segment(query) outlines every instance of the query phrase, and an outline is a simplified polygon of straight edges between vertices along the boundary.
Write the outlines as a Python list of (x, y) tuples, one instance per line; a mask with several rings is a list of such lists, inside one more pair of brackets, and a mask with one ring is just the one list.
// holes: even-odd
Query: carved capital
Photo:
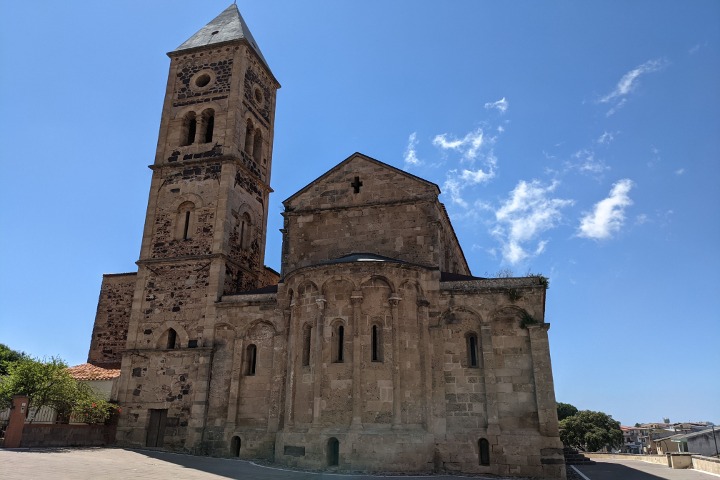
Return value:
[(353, 306), (358, 306), (362, 303), (363, 299), (363, 296), (361, 291), (353, 291), (350, 298), (351, 302)]
[(320, 311), (324, 311), (325, 307), (327, 302), (324, 296), (318, 296), (316, 299), (316, 304), (317, 306)]
[(389, 298), (388, 300), (391, 306), (393, 307), (397, 307), (402, 299), (401, 297), (396, 294), (392, 294)]
[(420, 307), (429, 307), (430, 303), (427, 299), (423, 297), (424, 298), (418, 298), (417, 302), (417, 306)]

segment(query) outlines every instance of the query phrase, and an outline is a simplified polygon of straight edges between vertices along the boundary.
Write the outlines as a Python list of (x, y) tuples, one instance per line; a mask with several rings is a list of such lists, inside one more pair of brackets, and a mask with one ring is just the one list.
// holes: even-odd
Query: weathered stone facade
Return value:
[[(472, 277), (435, 185), (357, 152), (285, 201), (281, 275), (263, 266), (272, 150), (275, 92), (279, 87), (234, 4), (170, 55), (171, 63), (137, 275), (104, 278), (89, 360), (123, 363), (118, 396), (123, 407), (118, 429), (119, 445), (156, 447), (202, 454), (266, 459), (291, 466), (366, 471), (426, 472), (445, 471), (564, 478), (544, 309), (547, 283), (540, 277), (489, 279)], [(115, 344), (126, 337), (124, 350)]]

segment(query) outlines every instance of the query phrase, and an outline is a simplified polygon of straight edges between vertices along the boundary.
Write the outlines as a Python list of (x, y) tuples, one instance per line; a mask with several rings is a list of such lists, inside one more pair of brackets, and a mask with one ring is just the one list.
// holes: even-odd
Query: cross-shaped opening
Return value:
[(351, 185), (354, 189), (354, 193), (359, 193), (360, 191), (360, 187), (363, 186), (363, 182), (361, 180), (360, 182), (359, 176), (355, 176), (353, 182), (351, 182)]

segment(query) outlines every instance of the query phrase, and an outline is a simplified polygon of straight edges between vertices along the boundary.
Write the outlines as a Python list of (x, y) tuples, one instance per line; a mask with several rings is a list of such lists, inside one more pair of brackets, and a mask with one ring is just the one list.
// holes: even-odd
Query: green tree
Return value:
[(598, 451), (605, 447), (610, 448), (616, 448), (622, 446), (623, 435), (620, 427), (620, 423), (605, 413), (586, 410), (577, 413), (564, 419), (560, 423), (560, 438), (566, 446), (577, 448), (587, 451)]
[(85, 383), (76, 381), (70, 374), (67, 368), (67, 364), (59, 358), (52, 357), (48, 362), (26, 357), (8, 365), (8, 371), (6, 376), (0, 378), (0, 407), (6, 407), (11, 404), (13, 395), (28, 395), (28, 414), (31, 409), (37, 409), (47, 406), (55, 409), (60, 419), (68, 419), (72, 413), (80, 414), (83, 418), (94, 422), (103, 421), (108, 418), (114, 406), (102, 399)]
[(572, 416), (578, 413), (578, 409), (574, 406), (570, 404), (566, 403), (558, 402), (557, 405), (557, 413), (559, 421), (563, 420), (568, 417)]
[(22, 359), (27, 358), (27, 354), (23, 352), (18, 351), (11, 349), (7, 346), (3, 344), (0, 344), (0, 376), (8, 375), (8, 366)]

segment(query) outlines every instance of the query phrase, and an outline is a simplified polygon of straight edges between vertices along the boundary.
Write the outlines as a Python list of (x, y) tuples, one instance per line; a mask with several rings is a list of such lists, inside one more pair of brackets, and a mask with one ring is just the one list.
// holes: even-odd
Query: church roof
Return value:
[(202, 28), (186, 41), (177, 48), (175, 52), (229, 42), (243, 40), (247, 41), (268, 70), (270, 69), (265, 59), (253, 37), (246, 23), (240, 13), (236, 4), (232, 4), (213, 20)]

